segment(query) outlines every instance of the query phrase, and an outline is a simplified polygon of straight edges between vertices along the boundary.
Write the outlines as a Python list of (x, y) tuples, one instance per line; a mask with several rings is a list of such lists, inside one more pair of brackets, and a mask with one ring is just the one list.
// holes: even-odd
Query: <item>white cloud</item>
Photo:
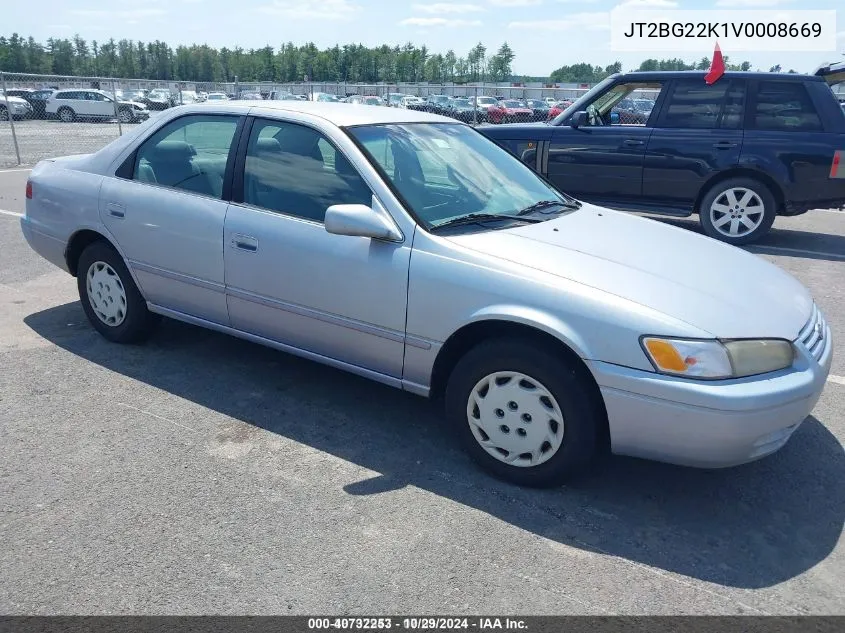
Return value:
[(600, 0), (554, 0), (560, 4), (576, 4), (576, 3), (580, 5), (585, 4), (593, 4), (598, 2)]
[(573, 29), (600, 30), (605, 30), (610, 28), (610, 20), (609, 13), (605, 12), (586, 12), (566, 16), (562, 19), (550, 20), (515, 21), (508, 24), (508, 28), (547, 31), (565, 31)]
[(274, 0), (271, 4), (260, 6), (255, 10), (261, 13), (295, 19), (345, 20), (349, 19), (362, 8), (358, 5), (354, 4), (349, 0)]
[(717, 0), (716, 5), (718, 7), (723, 7), (738, 8), (742, 7), (759, 8), (773, 7), (791, 3), (794, 0)]
[(482, 12), (486, 9), (476, 4), (462, 4), (440, 3), (434, 3), (432, 4), (416, 4), (412, 5), (413, 10), (424, 13), (437, 14), (461, 14), (478, 12)]
[(443, 27), (448, 28), (463, 27), (480, 26), (481, 22), (477, 20), (450, 19), (439, 17), (430, 18), (416, 17), (412, 17), (401, 21), (399, 24), (403, 26), (436, 27)]
[(498, 6), (507, 7), (517, 7), (537, 5), (542, 3), (542, 0), (489, 0), (491, 4)]
[(614, 7), (616, 9), (623, 8), (665, 9), (677, 8), (679, 4), (676, 0), (625, 0)]
[(97, 10), (75, 9), (68, 12), (74, 15), (82, 17), (97, 18), (109, 17), (119, 20), (130, 21), (132, 20), (137, 21), (144, 18), (162, 16), (167, 14), (167, 11), (163, 9), (146, 9), (110, 10)]

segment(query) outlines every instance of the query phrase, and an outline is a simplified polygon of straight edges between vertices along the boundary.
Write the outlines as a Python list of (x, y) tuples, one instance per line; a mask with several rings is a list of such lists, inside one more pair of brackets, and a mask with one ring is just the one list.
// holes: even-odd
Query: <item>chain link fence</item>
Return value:
[[(21, 165), (32, 165), (45, 158), (94, 152), (104, 146), (138, 123), (179, 105), (235, 99), (250, 100), (281, 100), (338, 101), (354, 104), (386, 106), (431, 112), (476, 125), (546, 121), (552, 119), (587, 91), (587, 87), (570, 88), (503, 85), (364, 84), (360, 83), (186, 82), (133, 79), (0, 73), (0, 168)], [(630, 95), (613, 109), (610, 123), (644, 124), (656, 94), (641, 91)]]

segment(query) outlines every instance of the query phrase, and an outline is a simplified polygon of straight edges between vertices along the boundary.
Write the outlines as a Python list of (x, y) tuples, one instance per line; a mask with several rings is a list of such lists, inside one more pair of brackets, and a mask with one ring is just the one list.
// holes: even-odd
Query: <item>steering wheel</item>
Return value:
[(590, 104), (586, 110), (587, 114), (590, 127), (591, 126), (602, 126), (606, 125), (606, 124), (598, 110), (595, 105)]

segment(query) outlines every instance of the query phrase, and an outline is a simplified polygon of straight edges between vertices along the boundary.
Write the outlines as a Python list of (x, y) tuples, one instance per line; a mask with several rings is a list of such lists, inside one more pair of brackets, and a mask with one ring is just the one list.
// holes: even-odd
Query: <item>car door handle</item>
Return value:
[(116, 203), (108, 203), (106, 208), (109, 215), (118, 218), (125, 218), (125, 208), (123, 205)]
[(233, 236), (231, 242), (233, 247), (242, 250), (250, 252), (256, 252), (258, 249), (258, 241), (256, 238), (239, 234)]
[(737, 143), (725, 141), (721, 141), (713, 144), (714, 149), (730, 149), (736, 147)]
[(623, 141), (623, 145), (629, 147), (641, 146), (645, 144), (645, 142), (641, 140), (631, 139), (627, 139)]

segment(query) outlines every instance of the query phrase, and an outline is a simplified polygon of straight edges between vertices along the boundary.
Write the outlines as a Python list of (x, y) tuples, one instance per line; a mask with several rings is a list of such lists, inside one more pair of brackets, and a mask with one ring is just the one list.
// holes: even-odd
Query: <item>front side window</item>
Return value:
[(378, 166), (415, 215), (426, 228), (432, 228), (449, 220), (472, 213), (497, 214), (514, 214), (538, 202), (551, 201), (565, 203), (571, 201), (552, 188), (515, 156), (469, 127), (461, 125), (416, 123), (410, 124), (357, 126), (350, 128), (350, 133), (362, 145), (371, 161)]
[(359, 204), (372, 205), (372, 192), (348, 160), (319, 132), (309, 127), (293, 123), (258, 119), (253, 125), (248, 143), (244, 172), (243, 201), (248, 204), (281, 213), (319, 222), (323, 222), (327, 207), (338, 204)]
[(823, 126), (810, 97), (802, 83), (794, 81), (761, 81), (758, 86), (752, 122), (752, 127), (762, 130), (791, 131), (801, 131), (805, 132), (822, 131)]
[(647, 99), (655, 102), (664, 86), (662, 82), (628, 82), (615, 84), (609, 89), (597, 95), (582, 106), (587, 113), (589, 126), (628, 125), (644, 126), (648, 121), (650, 113), (646, 114), (637, 110), (633, 106), (634, 101), (638, 99)]
[(660, 123), (661, 127), (696, 129), (716, 129), (721, 128), (738, 129), (741, 125), (744, 102), (744, 82), (736, 81), (721, 81), (709, 86), (702, 81), (677, 81), (668, 97), (666, 108)]
[(223, 182), (228, 158), (237, 127), (238, 118), (234, 116), (214, 115), (191, 115), (171, 121), (142, 144), (138, 150), (132, 179), (222, 199)]

